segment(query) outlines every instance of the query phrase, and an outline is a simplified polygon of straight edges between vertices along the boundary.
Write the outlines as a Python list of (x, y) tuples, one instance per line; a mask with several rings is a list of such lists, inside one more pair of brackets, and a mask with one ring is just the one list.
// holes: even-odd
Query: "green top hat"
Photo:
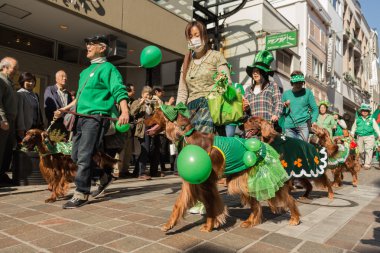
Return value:
[(371, 112), (371, 106), (368, 104), (362, 103), (358, 110), (358, 112), (360, 112), (364, 110), (367, 111)]
[(270, 66), (274, 59), (272, 53), (266, 50), (261, 50), (263, 51), (259, 51), (256, 55), (253, 64), (246, 67), (246, 72), (250, 78), (251, 76), (252, 78), (252, 73), (254, 68), (257, 68), (262, 70), (266, 72), (268, 75), (273, 76), (274, 72), (270, 68)]

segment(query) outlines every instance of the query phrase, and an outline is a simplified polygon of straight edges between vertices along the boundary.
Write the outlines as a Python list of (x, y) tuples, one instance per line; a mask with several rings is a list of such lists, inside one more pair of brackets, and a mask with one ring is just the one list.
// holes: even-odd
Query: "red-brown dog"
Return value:
[[(343, 172), (344, 170), (350, 172), (352, 176), (352, 185), (357, 188), (358, 180), (358, 172), (360, 171), (361, 167), (359, 160), (355, 152), (351, 152), (347, 157), (344, 163), (340, 163), (332, 167), (336, 167), (332, 171), (334, 178), (333, 186), (338, 187), (342, 186)], [(313, 126), (313, 130), (315, 134), (318, 138), (317, 143), (322, 146), (326, 148), (328, 156), (332, 158), (338, 154), (339, 146), (337, 145), (343, 145), (343, 141), (339, 138), (335, 138), (334, 141), (331, 138), (328, 131), (325, 129), (317, 126)]]
[[(56, 201), (58, 197), (64, 197), (69, 189), (69, 183), (74, 181), (77, 170), (77, 165), (72, 160), (70, 155), (65, 155), (61, 153), (51, 154), (45, 142), (46, 139), (51, 145), (55, 144), (48, 139), (48, 134), (44, 131), (37, 129), (30, 129), (26, 134), (22, 142), (22, 144), (28, 148), (28, 150), (32, 150), (37, 147), (40, 157), (39, 167), (42, 175), (48, 184), (48, 189), (52, 192), (50, 197), (44, 201), (47, 203)], [(107, 169), (113, 169), (117, 167), (119, 160), (113, 158), (106, 154), (100, 152), (94, 153), (93, 159), (95, 163), (99, 168)]]
[[(227, 211), (225, 206), (218, 191), (217, 184), (218, 179), (223, 176), (226, 162), (218, 149), (213, 148), (213, 143), (214, 135), (202, 133), (198, 131), (193, 131), (190, 136), (186, 136), (186, 143), (200, 146), (209, 153), (212, 164), (212, 170), (211, 174), (207, 180), (200, 184), (191, 184), (183, 180), (181, 192), (177, 199), (170, 217), (168, 221), (162, 228), (163, 231), (167, 231), (173, 228), (176, 224), (179, 218), (184, 216), (188, 208), (193, 206), (197, 201), (201, 201), (205, 206), (207, 217), (206, 223), (201, 227), (201, 231), (209, 232), (223, 224), (227, 215)], [(241, 172), (228, 176), (227, 181), (228, 193), (240, 195), (242, 204), (250, 206), (252, 212), (248, 218), (240, 226), (245, 228), (253, 226), (261, 223), (262, 215), (262, 208), (259, 201), (258, 201), (248, 193), (248, 186), (247, 182), (249, 172), (255, 167), (252, 167)], [(165, 130), (168, 138), (174, 142), (179, 140), (187, 132), (193, 128), (189, 119), (179, 114), (174, 122), (169, 121), (161, 110), (158, 108), (152, 117), (145, 120), (145, 124), (149, 127), (148, 133), (153, 135)], [(268, 200), (269, 207), (275, 212), (284, 209), (289, 209), (291, 214), (289, 225), (298, 225), (301, 217), (295, 201), (289, 193), (288, 185), (285, 185), (276, 192), (276, 196)]]
[[(280, 147), (273, 144), (276, 139), (280, 138), (280, 133), (276, 132), (271, 124), (265, 120), (259, 117), (250, 117), (244, 124), (244, 130), (248, 136), (253, 135), (260, 136), (261, 140), (273, 146), (280, 155), (280, 159), (282, 157), (290, 156), (294, 152), (303, 152), (303, 148), (301, 146), (293, 147), (293, 149), (286, 146), (286, 141), (283, 142), (284, 147)], [(334, 194), (332, 189), (330, 181), (324, 172), (319, 177), (305, 176), (301, 177), (297, 177), (297, 179), (301, 184), (306, 191), (301, 198), (309, 198), (309, 195), (313, 188), (310, 180), (314, 181), (317, 185), (321, 185), (328, 189), (328, 198), (333, 199)], [(296, 140), (301, 143), (299, 144), (306, 145), (311, 145), (300, 140)], [(293, 176), (289, 182), (292, 186), (294, 178)], [(293, 138), (286, 138), (290, 142)]]

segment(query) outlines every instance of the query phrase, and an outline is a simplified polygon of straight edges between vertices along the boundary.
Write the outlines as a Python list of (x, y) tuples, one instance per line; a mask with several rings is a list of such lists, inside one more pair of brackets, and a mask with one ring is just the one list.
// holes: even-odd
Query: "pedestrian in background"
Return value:
[[(74, 100), (71, 94), (67, 90), (67, 75), (64, 70), (60, 70), (56, 72), (55, 76), (56, 84), (46, 87), (44, 94), (44, 105), (45, 115), (49, 126), (53, 120), (54, 112), (63, 107), (65, 107), (69, 104)], [(60, 131), (68, 136), (69, 134), (63, 122), (63, 117), (55, 120), (54, 124), (50, 128), (51, 130), (56, 129), (60, 130)]]
[(351, 135), (356, 137), (360, 156), (362, 164), (364, 164), (364, 169), (369, 170), (371, 167), (373, 152), (375, 145), (375, 134), (380, 137), (380, 130), (378, 125), (375, 119), (371, 115), (371, 108), (369, 104), (362, 103), (359, 109), (358, 108), (358, 113), (354, 123), (351, 129)]
[(317, 120), (317, 125), (322, 128), (325, 128), (329, 133), (331, 139), (333, 136), (333, 129), (337, 128), (336, 127), (336, 121), (335, 121), (333, 116), (329, 113), (328, 112), (328, 108), (330, 104), (328, 101), (321, 101), (319, 104), (319, 114)]
[(36, 79), (34, 75), (28, 72), (23, 72), (19, 77), (19, 83), (21, 87), (17, 92), (18, 96), (18, 113), (16, 123), (16, 130), (18, 141), (21, 142), (25, 135), (26, 131), (36, 128), (39, 129), (43, 129), (43, 123), (41, 109), (38, 95), (32, 91), (36, 85)]
[(14, 77), (18, 69), (18, 64), (17, 60), (11, 57), (4, 57), (0, 62), (0, 185), (10, 185), (12, 182), (6, 173), (9, 170), (12, 158), (12, 152), (16, 142), (15, 135), (16, 137), (15, 128), (15, 122), (17, 114), (17, 109), (18, 105), (17, 100), (17, 95), (13, 88), (13, 84), (12, 80)]

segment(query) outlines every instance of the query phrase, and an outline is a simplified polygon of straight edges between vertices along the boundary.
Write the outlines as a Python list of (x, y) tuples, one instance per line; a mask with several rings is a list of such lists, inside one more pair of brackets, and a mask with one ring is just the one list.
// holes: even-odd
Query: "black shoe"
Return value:
[(76, 197), (73, 197), (61, 207), (64, 209), (72, 209), (80, 207), (88, 202), (88, 196), (84, 199), (80, 199)]
[(103, 195), (104, 192), (108, 187), (114, 180), (114, 178), (112, 177), (110, 177), (107, 183), (103, 185), (99, 185), (97, 190), (96, 190), (91, 193), (91, 195), (93, 198), (97, 198)]

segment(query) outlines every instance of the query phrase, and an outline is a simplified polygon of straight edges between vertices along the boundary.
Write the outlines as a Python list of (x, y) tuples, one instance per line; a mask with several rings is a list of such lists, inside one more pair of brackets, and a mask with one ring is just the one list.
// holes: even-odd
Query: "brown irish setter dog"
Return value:
[[(218, 179), (223, 176), (226, 162), (225, 162), (222, 154), (217, 149), (213, 148), (213, 143), (214, 135), (202, 133), (198, 131), (193, 131), (191, 135), (186, 137), (186, 143), (200, 146), (209, 153), (212, 164), (212, 171), (208, 179), (204, 182), (200, 184), (191, 184), (183, 180), (181, 193), (179, 194), (168, 222), (162, 228), (163, 231), (167, 231), (173, 228), (179, 219), (185, 215), (187, 209), (193, 206), (197, 201), (201, 201), (205, 206), (207, 218), (205, 224), (201, 227), (201, 231), (209, 232), (225, 223), (227, 214), (227, 210), (218, 191), (217, 184)], [(248, 218), (241, 225), (244, 229), (261, 223), (262, 217), (262, 208), (259, 201), (249, 195), (247, 182), (249, 173), (254, 167), (229, 176), (228, 175), (227, 180), (228, 193), (240, 195), (242, 204), (250, 206), (252, 212)], [(150, 118), (145, 120), (145, 124), (149, 127), (148, 134), (153, 135), (165, 130), (167, 137), (173, 142), (178, 141), (188, 131), (193, 128), (189, 119), (179, 114), (174, 122), (169, 121), (160, 109), (156, 109), (154, 115)], [(300, 221), (300, 214), (295, 201), (289, 193), (288, 186), (286, 184), (278, 190), (273, 198), (268, 200), (269, 206), (273, 212), (288, 209), (290, 210), (291, 216), (289, 223), (291, 225), (298, 225)]]
[[(334, 166), (336, 168), (332, 168), (332, 171), (334, 178), (333, 186), (337, 187), (341, 187), (343, 183), (342, 184), (343, 175), (343, 171), (347, 171), (351, 173), (352, 177), (352, 185), (357, 188), (358, 180), (358, 172), (360, 171), (361, 167), (358, 156), (350, 150), (350, 153), (344, 163), (339, 164)], [(314, 125), (313, 130), (317, 138), (316, 143), (326, 148), (329, 157), (334, 157), (338, 152), (339, 147), (338, 144), (343, 144), (343, 141), (339, 138), (335, 138), (333, 141), (331, 138), (328, 131), (325, 129)]]
[[(280, 136), (280, 134), (274, 130), (273, 126), (267, 121), (259, 117), (250, 117), (244, 124), (244, 130), (247, 137), (252, 136), (260, 136), (261, 140), (271, 145), (274, 141), (274, 140)], [(311, 179), (315, 184), (322, 186), (328, 190), (328, 198), (333, 199), (334, 193), (332, 188), (331, 183), (326, 174), (325, 173), (318, 177), (305, 177), (296, 178), (305, 190), (305, 192), (301, 198), (309, 198), (309, 195), (313, 188), (312, 184), (310, 182)], [(278, 148), (277, 146), (273, 146), (280, 155), (280, 157), (284, 157), (292, 153), (289, 152), (298, 152), (298, 150), (285, 148), (281, 150), (277, 150)], [(294, 177), (289, 180), (289, 186), (293, 185), (294, 181)]]
[[(44, 201), (47, 203), (50, 202), (55, 202), (57, 198), (65, 196), (69, 188), (69, 183), (74, 181), (77, 169), (77, 165), (72, 160), (70, 155), (65, 155), (61, 153), (54, 154), (50, 154), (45, 142), (45, 139), (53, 145), (55, 144), (49, 140), (47, 132), (37, 129), (30, 129), (26, 134), (22, 142), (22, 144), (28, 148), (28, 150), (32, 150), (37, 147), (40, 157), (39, 167), (42, 175), (48, 184), (48, 189), (52, 192), (50, 197)], [(113, 158), (106, 154), (100, 152), (96, 152), (93, 157), (94, 163), (100, 168), (107, 169), (112, 169), (117, 167), (119, 160)]]

